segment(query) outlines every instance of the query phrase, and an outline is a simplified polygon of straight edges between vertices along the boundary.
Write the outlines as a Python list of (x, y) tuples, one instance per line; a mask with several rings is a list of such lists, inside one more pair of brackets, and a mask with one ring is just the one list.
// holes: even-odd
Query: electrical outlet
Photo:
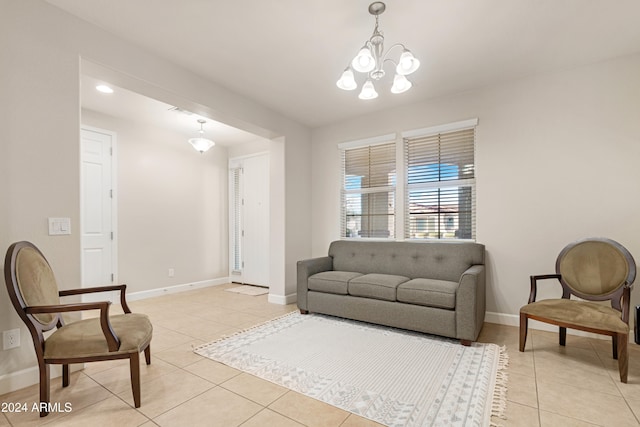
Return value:
[(171, 267), (168, 271), (168, 276), (169, 278), (173, 278), (175, 274), (175, 270), (172, 268)]
[(19, 347), (20, 345), (20, 329), (13, 329), (11, 330), (3, 331), (3, 350)]

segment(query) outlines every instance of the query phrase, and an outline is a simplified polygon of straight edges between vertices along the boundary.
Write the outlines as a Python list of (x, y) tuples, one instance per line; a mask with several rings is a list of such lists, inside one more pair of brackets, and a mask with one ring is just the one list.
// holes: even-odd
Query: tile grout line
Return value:
[[(534, 339), (533, 334), (528, 338), (530, 339), (532, 355), (532, 362), (535, 382), (536, 394), (536, 400), (538, 420), (538, 427), (542, 427), (541, 414), (540, 400), (540, 396), (538, 384), (538, 376), (536, 368), (536, 363)], [(526, 346), (525, 349), (526, 352)]]

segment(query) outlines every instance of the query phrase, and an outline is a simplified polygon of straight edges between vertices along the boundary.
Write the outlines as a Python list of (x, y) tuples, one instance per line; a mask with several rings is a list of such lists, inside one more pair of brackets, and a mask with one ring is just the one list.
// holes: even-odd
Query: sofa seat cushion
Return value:
[(399, 285), (397, 291), (397, 300), (400, 302), (433, 307), (451, 309), (455, 309), (456, 291), (458, 287), (458, 283), (449, 281), (430, 279), (418, 278), (406, 282)]
[(348, 293), (353, 296), (363, 297), (391, 301), (396, 301), (396, 289), (399, 284), (406, 282), (411, 279), (407, 277), (394, 275), (380, 274), (367, 274), (349, 280)]
[(352, 279), (363, 275), (361, 273), (341, 271), (324, 271), (310, 276), (308, 280), (308, 289), (314, 291), (336, 294), (347, 295), (348, 293), (348, 282)]

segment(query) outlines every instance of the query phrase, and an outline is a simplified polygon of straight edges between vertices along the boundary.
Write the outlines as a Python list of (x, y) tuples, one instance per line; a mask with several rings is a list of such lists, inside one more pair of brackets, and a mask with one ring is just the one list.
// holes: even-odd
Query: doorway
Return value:
[(230, 254), (230, 277), (233, 282), (269, 287), (269, 157), (268, 153), (257, 153), (257, 154), (230, 159), (229, 164), (229, 210), (230, 226), (229, 230)]

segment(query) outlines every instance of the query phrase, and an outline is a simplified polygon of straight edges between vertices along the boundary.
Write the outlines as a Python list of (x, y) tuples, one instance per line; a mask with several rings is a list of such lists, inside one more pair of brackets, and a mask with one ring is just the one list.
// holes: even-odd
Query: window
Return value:
[(475, 126), (477, 120), (450, 125), (414, 136), (404, 135), (404, 145), (406, 160), (405, 238), (418, 239), (475, 239), (475, 165), (474, 161), (475, 141)]
[(395, 203), (396, 155), (395, 142), (381, 143), (351, 148), (342, 148), (343, 171), (342, 192), (341, 234), (343, 238), (395, 238)]

